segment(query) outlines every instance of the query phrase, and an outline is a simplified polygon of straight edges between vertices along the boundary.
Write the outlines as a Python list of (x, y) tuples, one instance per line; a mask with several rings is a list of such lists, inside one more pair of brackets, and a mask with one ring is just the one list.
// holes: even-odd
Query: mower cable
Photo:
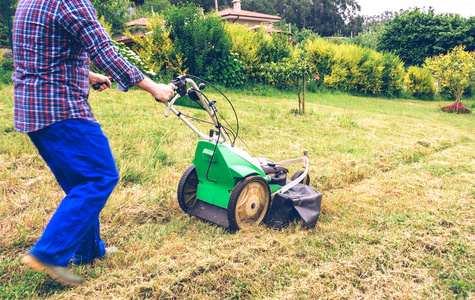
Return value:
[[(209, 85), (216, 90), (227, 100), (231, 107), (234, 113), (236, 121), (236, 129), (235, 138), (232, 144), (234, 146), (236, 138), (238, 137), (239, 129), (239, 122), (237, 114), (235, 109), (231, 102), (224, 93), (211, 83), (197, 76), (192, 75), (188, 74), (185, 74), (185, 76), (191, 77), (199, 80)], [(227, 124), (227, 121), (221, 116), (226, 122)], [(199, 92), (204, 96), (203, 93)], [(231, 127), (229, 124), (227, 125)], [(221, 115), (219, 112), (218, 113)]]
[[(226, 134), (230, 134), (226, 131), (226, 129), (230, 130), (231, 133), (234, 139), (231, 145), (234, 147), (236, 139), (238, 138), (245, 146), (251, 153), (259, 162), (261, 165), (261, 161), (259, 159), (246, 143), (243, 140), (238, 134), (236, 131), (235, 133), (231, 126), (227, 121), (221, 114), (218, 110), (217, 112), (219, 115), (226, 123), (229, 127), (230, 128), (224, 127), (222, 127), (221, 124), (220, 125), (218, 121), (219, 126), (223, 128), (225, 130)], [(199, 91), (204, 98), (205, 98), (208, 103), (210, 103), (209, 99), (200, 91)], [(236, 111), (234, 109), (234, 108), (229, 100), (227, 99), (235, 113), (236, 115)], [(237, 115), (236, 118), (237, 122), (238, 121), (237, 119)], [(236, 129), (239, 130), (239, 127)], [(216, 110), (215, 113), (216, 115)]]
[[(211, 182), (216, 183), (216, 180), (213, 180), (209, 179), (209, 174), (210, 168), (214, 158), (217, 149), (218, 143), (219, 145), (219, 140), (221, 132), (218, 127), (218, 133), (215, 146), (207, 169), (206, 175), (206, 179)], [(218, 124), (220, 125), (219, 122)]]
[(207, 121), (194, 117), (187, 115), (181, 112), (179, 112), (181, 116), (194, 120), (200, 122), (207, 123), (205, 124), (214, 125), (218, 130), (221, 126), (227, 135), (232, 135), (235, 140), (236, 138), (234, 131), (232, 129), (225, 127), (220, 124), (218, 125), (220, 126), (215, 126), (215, 124), (211, 122)]
[[(220, 116), (230, 128), (222, 127), (226, 134), (231, 133), (233, 137), (233, 141), (231, 145), (234, 147), (236, 139), (239, 139), (254, 157), (258, 160), (260, 164), (262, 163), (259, 159), (255, 154), (239, 135), (239, 122), (236, 111), (231, 101), (227, 97), (224, 93), (211, 83), (197, 76), (191, 75), (186, 73), (185, 76), (194, 78), (203, 82), (209, 85), (216, 90), (227, 100), (231, 107), (234, 113), (236, 121), (236, 131), (233, 130), (231, 126), (227, 121), (221, 114), (218, 110), (219, 117)], [(209, 122), (189, 116), (183, 114), (183, 116), (213, 125), (213, 123)], [(196, 90), (204, 97), (208, 103), (210, 103), (209, 99), (199, 90)], [(208, 175), (209, 169), (211, 165), (210, 161), (207, 172), (207, 181), (216, 182), (208, 179)], [(212, 156), (213, 158), (217, 147), (217, 143)], [(204, 109), (204, 107), (198, 101), (197, 103)], [(218, 142), (219, 140), (220, 130), (218, 130), (219, 134), (218, 135)], [(219, 126), (222, 126), (219, 124), (218, 122)]]
[[(232, 127), (228, 122), (222, 115), (219, 111), (213, 109), (214, 114), (215, 112), (215, 117), (217, 112), (219, 115), (224, 121), (228, 126), (229, 127), (224, 127), (219, 124), (219, 120), (218, 122), (219, 126), (217, 126), (215, 127), (219, 129), (221, 127), (224, 129), (226, 134), (227, 134), (231, 133), (233, 137), (233, 141), (231, 144), (232, 147), (234, 147), (236, 139), (237, 139), (237, 132), (234, 131)], [(197, 91), (204, 97), (209, 104), (210, 102), (208, 98), (207, 98), (205, 94), (204, 95), (201, 91)], [(232, 107), (233, 109), (234, 111), (234, 107)], [(237, 121), (237, 116), (236, 119)]]

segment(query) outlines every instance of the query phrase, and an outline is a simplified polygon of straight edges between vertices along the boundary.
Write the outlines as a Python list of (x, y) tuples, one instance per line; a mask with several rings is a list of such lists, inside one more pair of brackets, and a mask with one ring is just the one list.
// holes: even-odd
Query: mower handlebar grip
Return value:
[(94, 90), (98, 90), (101, 86), (106, 84), (106, 82), (100, 82), (102, 83), (93, 84), (92, 86)]
[[(107, 84), (107, 82), (102, 82), (94, 84), (92, 86), (94, 90), (98, 90), (101, 86)], [(113, 78), (109, 78), (110, 82), (114, 82), (114, 79)]]

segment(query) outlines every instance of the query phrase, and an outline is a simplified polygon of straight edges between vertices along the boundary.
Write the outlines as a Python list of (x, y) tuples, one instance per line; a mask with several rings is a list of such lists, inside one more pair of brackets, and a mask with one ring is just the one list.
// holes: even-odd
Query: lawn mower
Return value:
[[(287, 194), (298, 185), (309, 185), (307, 150), (303, 150), (303, 157), (279, 162), (264, 158), (253, 157), (249, 154), (235, 145), (237, 137), (245, 144), (239, 137), (239, 124), (235, 110), (228, 98), (218, 89), (208, 82), (195, 76), (189, 75), (181, 75), (170, 83), (176, 93), (174, 97), (166, 103), (167, 107), (165, 114), (166, 118), (171, 111), (202, 138), (197, 145), (192, 165), (185, 171), (179, 182), (177, 190), (178, 203), (182, 210), (188, 214), (230, 229), (235, 230), (258, 225), (264, 221), (275, 196)], [(209, 101), (202, 91), (208, 84), (222, 94), (233, 109), (236, 118), (237, 128), (233, 129), (218, 110), (216, 101)], [(205, 110), (212, 122), (201, 120), (212, 126), (208, 134), (203, 133), (192, 124), (188, 119), (198, 119), (186, 115), (176, 109), (176, 105)], [(292, 176), (291, 180), (287, 179), (287, 170), (284, 166), (298, 163), (303, 163), (303, 169), (297, 172)], [(198, 86), (192, 78), (202, 81)], [(300, 203), (306, 199), (299, 197)]]

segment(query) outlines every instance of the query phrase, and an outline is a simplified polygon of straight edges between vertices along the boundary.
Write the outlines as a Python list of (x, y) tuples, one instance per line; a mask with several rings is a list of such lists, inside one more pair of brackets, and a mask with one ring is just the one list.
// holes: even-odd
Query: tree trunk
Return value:
[(460, 105), (461, 107), (461, 102), (460, 100), (463, 93), (463, 90), (462, 92), (458, 91), (456, 91), (456, 96), (455, 105)]
[(303, 90), (302, 105), (302, 113), (305, 114), (305, 75), (303, 75)]

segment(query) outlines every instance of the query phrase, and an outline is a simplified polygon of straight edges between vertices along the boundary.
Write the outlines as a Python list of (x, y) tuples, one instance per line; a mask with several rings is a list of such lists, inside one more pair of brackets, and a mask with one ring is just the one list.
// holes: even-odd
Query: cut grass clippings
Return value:
[[(163, 117), (164, 107), (139, 90), (122, 93), (115, 91), (91, 92), (90, 104), (110, 141), (122, 178), (101, 214), (102, 237), (108, 245), (118, 247), (117, 253), (86, 266), (74, 267), (73, 272), (87, 279), (82, 286), (75, 288), (61, 287), (43, 273), (33, 272), (20, 263), (20, 258), (33, 245), (64, 195), (52, 174), (26, 135), (13, 131), (13, 87), (4, 86), (0, 95), (0, 299), (143, 299), (314, 299), (319, 298), (414, 299), (474, 298), (475, 291), (475, 116), (440, 113), (439, 106), (447, 103), (357, 97), (339, 93), (307, 94), (306, 115), (296, 115), (289, 112), (298, 105), (294, 95), (269, 90), (267, 96), (254, 96), (232, 92), (228, 93), (240, 119), (240, 135), (256, 155), (277, 161), (300, 157), (304, 148), (309, 150), (311, 186), (323, 193), (322, 213), (315, 229), (307, 230), (300, 222), (279, 230), (262, 227), (233, 233), (183, 213), (177, 204), (176, 189), (181, 175), (192, 162), (198, 137), (175, 116)], [(217, 100), (220, 111), (234, 127), (233, 113), (217, 93), (209, 93), (209, 100)], [(204, 117), (203, 112), (189, 111), (192, 116)]]

